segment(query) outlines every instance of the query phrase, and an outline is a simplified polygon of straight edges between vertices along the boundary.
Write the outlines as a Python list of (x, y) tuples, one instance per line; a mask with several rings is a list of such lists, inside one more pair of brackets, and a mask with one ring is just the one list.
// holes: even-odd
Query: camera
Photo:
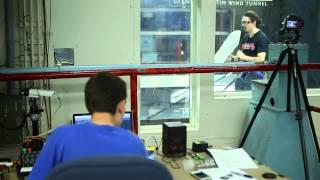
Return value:
[(49, 97), (54, 96), (52, 95), (56, 92), (50, 90), (34, 89), (25, 89), (21, 91), (20, 94), (20, 95), (27, 96), (31, 98), (39, 98), (41, 96)]
[(283, 41), (287, 44), (295, 44), (301, 36), (300, 36), (299, 32), (304, 26), (304, 22), (303, 18), (292, 14), (290, 16), (289, 14), (286, 18), (285, 17), (281, 23), (281, 27), (280, 32), (282, 42)]
[(286, 31), (295, 30), (299, 30), (303, 28), (304, 26), (304, 22), (302, 18), (298, 16), (294, 15), (290, 15), (288, 16), (283, 20), (281, 24), (283, 29), (284, 28)]

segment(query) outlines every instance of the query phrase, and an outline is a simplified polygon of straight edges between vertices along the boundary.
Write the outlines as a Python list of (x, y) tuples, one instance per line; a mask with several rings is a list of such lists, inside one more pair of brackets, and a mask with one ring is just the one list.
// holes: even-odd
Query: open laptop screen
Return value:
[(87, 113), (82, 113), (84, 114), (73, 114), (73, 119), (72, 124), (77, 124), (75, 125), (80, 124), (89, 123), (87, 122), (91, 121), (91, 115)]
[[(78, 124), (82, 124), (87, 123), (91, 121), (91, 115), (88, 113), (82, 113), (80, 114), (73, 114), (73, 118), (72, 123), (76, 125)], [(121, 127), (130, 131), (133, 131), (132, 124), (132, 112), (128, 111), (127, 113), (126, 111), (123, 117), (123, 121), (121, 125), (120, 125)]]

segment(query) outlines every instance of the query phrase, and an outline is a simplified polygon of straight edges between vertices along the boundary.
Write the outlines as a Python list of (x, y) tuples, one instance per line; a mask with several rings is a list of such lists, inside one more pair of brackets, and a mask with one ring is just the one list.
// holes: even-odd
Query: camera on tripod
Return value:
[[(254, 112), (241, 141), (240, 147), (244, 147), (247, 137), (250, 137), (250, 143), (247, 143), (245, 148), (248, 152), (255, 153), (250, 155), (254, 157), (259, 161), (269, 164), (273, 169), (296, 179), (319, 179), (320, 175), (319, 167), (320, 157), (320, 149), (312, 117), (311, 110), (303, 77), (298, 58), (298, 52), (294, 45), (298, 40), (300, 36), (299, 32), (304, 26), (304, 22), (302, 18), (294, 15), (289, 15), (282, 21), (280, 34), (287, 46), (280, 54), (277, 64), (268, 81), (264, 87), (264, 90), (258, 103), (254, 108)], [(264, 119), (269, 121), (262, 123), (262, 118), (258, 121), (260, 124), (254, 127), (253, 124), (260, 110), (268, 103), (264, 104), (266, 97), (274, 94), (269, 92), (278, 72), (281, 70), (281, 66), (286, 56), (288, 57), (286, 78), (278, 78), (278, 88), (273, 88), (273, 91), (282, 91), (286, 89), (286, 98), (281, 100), (287, 101), (283, 112), (289, 113), (286, 116), (282, 113), (280, 118), (280, 111), (275, 111), (275, 115), (265, 115), (270, 112), (270, 109), (264, 109)], [(288, 138), (296, 137), (299, 136), (299, 143), (282, 143), (288, 141)], [(280, 125), (275, 129), (283, 131), (276, 135), (272, 130), (276, 125)], [(254, 128), (255, 135), (248, 136), (252, 127)], [(257, 135), (260, 131), (265, 129), (266, 131), (260, 135), (261, 139)], [(292, 162), (292, 156), (298, 157), (295, 162)], [(290, 150), (295, 149), (295, 152), (287, 152), (288, 146)], [(279, 157), (281, 157), (284, 163), (280, 165)], [(274, 121), (270, 121), (270, 116), (275, 117)], [(265, 146), (265, 148), (256, 148), (261, 145)], [(282, 136), (284, 140), (278, 139), (278, 136)], [(282, 87), (283, 84), (287, 84), (286, 88)], [(292, 128), (297, 124), (298, 128)], [(295, 121), (291, 120), (293, 116)], [(294, 100), (294, 104), (290, 101)], [(273, 107), (275, 103), (271, 103)], [(279, 151), (276, 147), (279, 146)]]
[(297, 43), (300, 37), (301, 37), (300, 32), (300, 28), (301, 30), (304, 26), (304, 22), (303, 18), (292, 14), (290, 16), (289, 14), (286, 18), (285, 17), (281, 23), (281, 26), (280, 33), (282, 41), (287, 44), (293, 44)]

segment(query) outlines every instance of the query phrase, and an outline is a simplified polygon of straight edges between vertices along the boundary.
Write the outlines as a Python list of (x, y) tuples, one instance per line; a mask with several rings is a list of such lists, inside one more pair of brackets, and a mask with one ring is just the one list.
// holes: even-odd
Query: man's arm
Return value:
[(243, 61), (254, 62), (261, 63), (259, 62), (264, 62), (264, 61), (266, 58), (266, 52), (261, 52), (256, 55), (258, 56), (249, 56), (245, 55), (242, 51), (238, 50), (236, 57), (240, 60)]
[[(257, 56), (249, 56), (244, 54), (241, 50), (241, 49), (238, 50), (235, 56), (231, 56), (233, 60), (238, 60), (252, 62), (260, 63), (265, 61), (267, 56), (269, 40), (268, 39), (265, 35), (262, 35), (262, 36), (256, 44)], [(240, 42), (240, 44), (242, 43), (244, 42)]]

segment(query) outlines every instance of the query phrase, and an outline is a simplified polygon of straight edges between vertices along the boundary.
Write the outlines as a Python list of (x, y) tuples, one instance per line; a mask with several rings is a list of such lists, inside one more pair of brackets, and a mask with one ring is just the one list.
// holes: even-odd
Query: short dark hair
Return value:
[(116, 114), (116, 108), (120, 101), (125, 100), (127, 96), (126, 87), (126, 83), (120, 78), (110, 73), (103, 72), (99, 72), (94, 75), (90, 78), (86, 84), (85, 89), (85, 103), (88, 110), (90, 114), (97, 112), (107, 112), (112, 114)]
[(252, 11), (248, 11), (242, 16), (245, 16), (249, 18), (251, 22), (257, 21), (256, 22), (256, 27), (260, 28), (262, 24), (262, 20), (261, 18), (256, 12)]

